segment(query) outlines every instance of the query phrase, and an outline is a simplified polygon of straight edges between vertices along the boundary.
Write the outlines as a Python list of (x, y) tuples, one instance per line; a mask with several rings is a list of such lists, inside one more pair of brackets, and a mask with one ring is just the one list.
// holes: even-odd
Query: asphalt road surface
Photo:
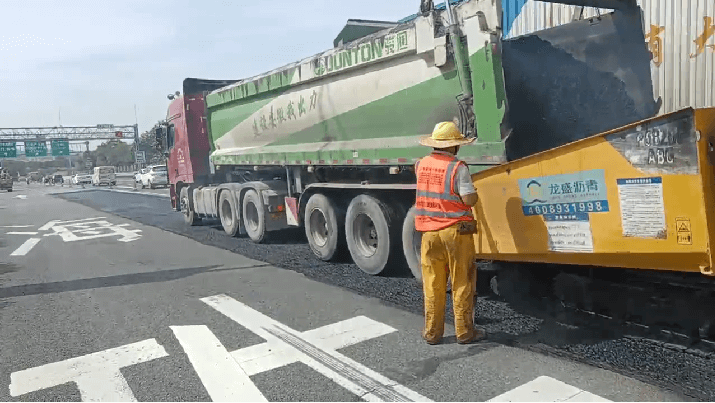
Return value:
[[(525, 340), (544, 326), (536, 320), (510, 311), (509, 307), (480, 299), (476, 318), (490, 333), (490, 339), (470, 346), (456, 345), (452, 326), (448, 325), (444, 344), (432, 347), (422, 341), (419, 286), (410, 277), (372, 277), (362, 274), (350, 263), (331, 265), (316, 261), (295, 231), (269, 245), (254, 245), (242, 238), (229, 238), (212, 226), (185, 228), (179, 214), (171, 211), (165, 194), (117, 189), (105, 190), (19, 185), (14, 193), (0, 193), (0, 360), (0, 401), (214, 401), (359, 401), (363, 400), (510, 401), (696, 401), (687, 390), (641, 379), (571, 359), (514, 347), (507, 334)], [(587, 345), (603, 350), (602, 339)]]

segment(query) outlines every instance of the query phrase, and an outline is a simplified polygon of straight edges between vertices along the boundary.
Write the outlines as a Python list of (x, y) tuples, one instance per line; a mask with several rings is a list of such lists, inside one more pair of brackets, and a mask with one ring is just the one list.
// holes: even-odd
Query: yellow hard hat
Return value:
[(420, 144), (430, 147), (437, 148), (446, 148), (473, 143), (477, 139), (473, 138), (469, 139), (462, 134), (456, 124), (450, 121), (441, 122), (436, 125), (431, 136), (428, 136), (420, 140)]

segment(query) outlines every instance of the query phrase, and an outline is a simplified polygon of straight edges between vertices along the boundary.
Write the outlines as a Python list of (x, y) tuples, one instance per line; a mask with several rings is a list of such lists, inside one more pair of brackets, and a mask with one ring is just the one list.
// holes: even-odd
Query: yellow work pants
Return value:
[(425, 308), (425, 325), (422, 337), (429, 341), (439, 341), (443, 335), (446, 299), (447, 273), (444, 267), (448, 267), (451, 279), (453, 306), (457, 340), (467, 339), (473, 333), (474, 325), (474, 298), (476, 290), (476, 276), (475, 253), (473, 235), (459, 235), (458, 230), (458, 225), (454, 225), (438, 231), (424, 232), (422, 236), (421, 253), (422, 276)]

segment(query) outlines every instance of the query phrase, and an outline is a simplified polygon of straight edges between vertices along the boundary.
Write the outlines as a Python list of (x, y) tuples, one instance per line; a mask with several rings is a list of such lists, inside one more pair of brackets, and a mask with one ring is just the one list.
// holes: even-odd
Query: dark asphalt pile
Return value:
[[(703, 401), (715, 401), (715, 363), (712, 358), (665, 346), (661, 343), (625, 337), (604, 329), (595, 329), (591, 326), (576, 326), (559, 323), (552, 319), (541, 319), (515, 311), (510, 305), (483, 294), (477, 304), (476, 322), (487, 331), (492, 341), (534, 350), (583, 362), (627, 375), (645, 382), (661, 386)], [(128, 194), (98, 190), (63, 194), (58, 197), (187, 237), (202, 243), (224, 249), (280, 267), (298, 272), (318, 281), (342, 287), (416, 313), (422, 314), (422, 292), (420, 286), (407, 270), (391, 276), (369, 276), (352, 263), (327, 263), (316, 259), (309, 249), (303, 229), (292, 229), (272, 234), (269, 243), (260, 245), (254, 244), (246, 237), (231, 238), (224, 233), (218, 222), (192, 227), (185, 225), (181, 214), (172, 210), (168, 199), (138, 194)], [(447, 320), (452, 320), (449, 313)]]

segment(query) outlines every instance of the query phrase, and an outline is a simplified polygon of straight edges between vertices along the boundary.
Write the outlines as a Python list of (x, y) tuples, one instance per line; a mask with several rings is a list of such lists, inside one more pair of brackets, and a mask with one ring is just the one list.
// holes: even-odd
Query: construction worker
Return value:
[(425, 325), (422, 336), (428, 344), (437, 344), (441, 341), (444, 330), (447, 278), (451, 278), (452, 297), (457, 341), (461, 344), (471, 343), (485, 338), (485, 333), (474, 328), (474, 299), (476, 288), (476, 274), (474, 240), (473, 236), (476, 232), (476, 226), (471, 207), (477, 203), (477, 194), (472, 182), (468, 167), (456, 157), (460, 146), (471, 143), (476, 139), (466, 139), (454, 122), (441, 122), (436, 125), (432, 134), (419, 142), (423, 145), (434, 148), (433, 153), (416, 163), (417, 190), (415, 226), (422, 233), (421, 256), (422, 274), (425, 308)]

